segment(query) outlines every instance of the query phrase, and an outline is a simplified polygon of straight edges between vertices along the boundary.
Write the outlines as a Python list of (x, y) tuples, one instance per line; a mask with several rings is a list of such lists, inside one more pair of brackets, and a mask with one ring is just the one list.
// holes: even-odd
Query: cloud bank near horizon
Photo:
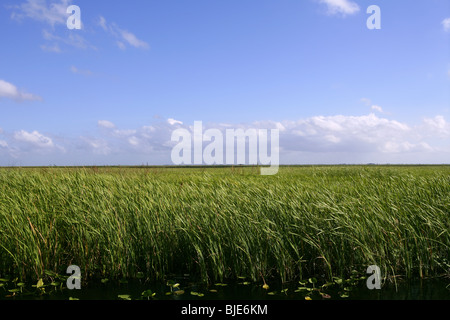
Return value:
[[(280, 164), (328, 164), (389, 163), (426, 164), (449, 163), (450, 155), (450, 123), (441, 115), (425, 119), (419, 124), (413, 125), (371, 114), (360, 116), (316, 116), (294, 121), (288, 120), (279, 122), (271, 121), (259, 121), (245, 124), (211, 123), (203, 123), (203, 132), (213, 128), (225, 133), (225, 129), (278, 129), (280, 134)], [(170, 154), (176, 143), (170, 140), (174, 129), (183, 128), (192, 131), (193, 124), (187, 124), (172, 118), (149, 125), (131, 129), (124, 129), (107, 120), (99, 120), (95, 129), (88, 135), (83, 135), (73, 138), (62, 137), (51, 133), (44, 133), (34, 130), (30, 132), (23, 130), (8, 132), (0, 129), (0, 166), (19, 165), (59, 165), (63, 166), (82, 165), (171, 165)]]

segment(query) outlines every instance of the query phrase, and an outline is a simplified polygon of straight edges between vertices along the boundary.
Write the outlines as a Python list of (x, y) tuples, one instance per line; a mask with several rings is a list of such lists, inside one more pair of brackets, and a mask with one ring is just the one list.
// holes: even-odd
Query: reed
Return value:
[(450, 166), (421, 167), (332, 166), (328, 167), (282, 167), (276, 176), (261, 176), (252, 168), (23, 168), (0, 170), (0, 275), (13, 275), (25, 279), (40, 279), (46, 270), (63, 274), (68, 265), (79, 265), (85, 279), (102, 277), (115, 278), (132, 277), (141, 272), (151, 279), (160, 280), (169, 274), (189, 273), (209, 282), (245, 276), (254, 280), (273, 277), (283, 280), (316, 276), (330, 279), (334, 276), (344, 277), (354, 270), (362, 272), (370, 265), (378, 265), (385, 274), (409, 277), (429, 277), (449, 273), (450, 225)]

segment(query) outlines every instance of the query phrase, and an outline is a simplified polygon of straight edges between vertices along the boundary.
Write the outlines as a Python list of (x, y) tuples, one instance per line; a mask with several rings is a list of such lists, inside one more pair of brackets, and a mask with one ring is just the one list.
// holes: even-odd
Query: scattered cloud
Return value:
[(442, 115), (439, 115), (433, 118), (428, 118), (424, 119), (422, 127), (423, 132), (425, 133), (429, 132), (427, 133), (431, 136), (439, 136), (445, 138), (447, 137), (450, 138), (450, 123), (448, 123)]
[(112, 134), (116, 137), (128, 137), (136, 133), (136, 130), (134, 129), (117, 129), (112, 132)]
[[(77, 32), (68, 32), (66, 25), (70, 13), (67, 13), (67, 8), (72, 4), (72, 0), (61, 0), (57, 1), (53, 0), (28, 0), (18, 5), (9, 6), (8, 8), (13, 10), (11, 18), (15, 20), (21, 21), (25, 19), (30, 19), (51, 27), (51, 31), (43, 30), (43, 38), (49, 42), (40, 46), (42, 51), (54, 53), (62, 53), (61, 44), (68, 45), (80, 49), (97, 49), (88, 43), (88, 41)], [(57, 27), (62, 27), (65, 32), (61, 37), (62, 32), (57, 32)]]
[(45, 136), (38, 132), (39, 131), (28, 132), (24, 130), (20, 130), (22, 131), (17, 132), (13, 135), (15, 140), (23, 142), (28, 143), (36, 147), (43, 148), (53, 148), (54, 144), (51, 138)]
[(42, 45), (40, 46), (43, 51), (47, 52), (60, 53), (62, 52), (58, 44), (56, 43), (52, 45)]
[[(277, 122), (267, 121), (236, 125), (228, 124), (203, 124), (204, 131), (211, 128), (217, 129), (225, 134), (225, 129), (240, 128), (245, 130), (250, 128), (263, 129), (280, 129), (280, 145), (282, 152), (326, 154), (332, 157), (336, 153), (359, 154), (372, 154), (385, 155), (388, 159), (391, 154), (431, 153), (440, 151), (439, 147), (432, 145), (439, 139), (444, 140), (450, 138), (450, 125), (441, 115), (431, 119), (425, 119), (420, 126), (411, 126), (405, 123), (376, 116), (374, 113), (363, 116), (318, 116), (296, 121), (285, 121)], [(164, 122), (135, 129), (120, 130), (113, 126), (110, 131), (106, 131), (106, 138), (110, 150), (118, 153), (125, 152), (152, 152), (156, 149), (168, 153), (173, 143), (169, 140), (175, 124), (192, 131), (192, 126), (183, 124), (183, 122), (170, 118)], [(450, 153), (450, 145), (446, 152)]]
[(371, 108), (371, 109), (376, 111), (380, 113), (384, 113), (383, 109), (382, 108), (382, 107), (376, 105), (372, 105)]
[(137, 137), (133, 136), (129, 138), (128, 137), (128, 141), (131, 145), (135, 146), (138, 146), (140, 143), (139, 139)]
[(90, 70), (86, 69), (85, 70), (79, 69), (76, 67), (75, 66), (71, 66), (70, 71), (75, 74), (86, 76), (92, 76), (93, 74), (94, 73)]
[(130, 45), (136, 48), (148, 49), (149, 47), (149, 45), (145, 42), (141, 40), (140, 40), (133, 34), (125, 30), (118, 29), (122, 38)]
[(28, 93), (24, 91), (20, 90), (14, 85), (10, 83), (0, 79), (0, 99), (3, 98), (7, 98), (12, 99), (19, 102), (26, 101), (38, 101), (42, 100), (42, 98), (36, 95)]
[(115, 124), (109, 121), (105, 120), (102, 120), (98, 121), (98, 126), (102, 128), (111, 129), (115, 128), (116, 127)]
[[(80, 49), (92, 49), (96, 50), (95, 46), (90, 45), (87, 40), (78, 33), (72, 32), (67, 32), (66, 28), (67, 20), (70, 15), (66, 10), (72, 4), (73, 0), (27, 0), (21, 4), (8, 6), (12, 11), (11, 18), (18, 21), (28, 19), (39, 22), (51, 27), (51, 31), (43, 30), (43, 38), (51, 43), (41, 45), (41, 49), (46, 52), (61, 53), (60, 43)], [(150, 48), (148, 43), (140, 39), (133, 33), (119, 27), (114, 23), (108, 23), (104, 16), (99, 16), (97, 23), (104, 31), (112, 35), (116, 40), (116, 44), (121, 50), (126, 50), (127, 46), (145, 50)], [(56, 30), (58, 26), (63, 26), (66, 32), (62, 37)]]
[(127, 45), (140, 49), (148, 49), (150, 48), (149, 44), (142, 40), (138, 39), (136, 35), (126, 30), (121, 29), (114, 23), (108, 23), (104, 17), (100, 16), (97, 23), (102, 29), (110, 34), (116, 38), (116, 44), (120, 49), (125, 50)]
[(320, 2), (326, 5), (328, 10), (327, 13), (331, 15), (341, 14), (342, 16), (351, 15), (356, 13), (360, 11), (360, 7), (355, 2), (348, 0), (319, 0)]
[(82, 143), (84, 144), (82, 148), (83, 149), (87, 149), (91, 151), (95, 154), (102, 155), (109, 155), (112, 151), (110, 147), (109, 148), (108, 143), (107, 141), (103, 139), (95, 138), (81, 137)]
[[(225, 136), (226, 129), (280, 129), (280, 163), (447, 163), (450, 158), (450, 123), (441, 115), (424, 119), (419, 125), (410, 125), (406, 123), (384, 118), (372, 113), (364, 116), (318, 116), (292, 121), (262, 121), (235, 125), (227, 123), (203, 123), (203, 133), (208, 129), (218, 129)], [(112, 122), (105, 120), (98, 121), (98, 127), (106, 129), (98, 131), (90, 136), (83, 136), (72, 139), (60, 139), (52, 135), (44, 135), (37, 131), (30, 132), (23, 130), (11, 133), (3, 132), (0, 141), (0, 152), (2, 156), (9, 155), (15, 159), (35, 159), (29, 156), (34, 153), (42, 155), (52, 153), (51, 161), (63, 154), (67, 156), (63, 165), (73, 165), (73, 159), (81, 159), (79, 165), (86, 165), (88, 161), (101, 159), (103, 164), (134, 164), (140, 159), (140, 163), (165, 164), (171, 164), (170, 159), (171, 150), (176, 143), (170, 140), (173, 130), (180, 127), (191, 131), (193, 126), (174, 119), (167, 119), (134, 129), (119, 128)], [(6, 161), (4, 156), (1, 161)]]
[(370, 107), (371, 110), (374, 111), (384, 114), (388, 114), (388, 113), (384, 111), (382, 107), (378, 105), (372, 104), (372, 101), (370, 99), (366, 98), (362, 98), (360, 101), (366, 105), (364, 106)]
[(447, 19), (444, 19), (441, 23), (445, 32), (450, 32), (450, 18), (445, 18)]
[(183, 122), (170, 118), (166, 121), (171, 125), (179, 124), (183, 124)]
[(70, 46), (80, 49), (88, 49), (88, 48), (96, 50), (96, 47), (89, 44), (87, 40), (85, 38), (78, 34), (72, 33), (74, 32), (69, 33), (67, 37), (62, 37), (50, 32), (47, 30), (43, 30), (42, 34), (44, 39), (56, 43), (63, 43)]
[(99, 17), (98, 25), (101, 27), (102, 27), (103, 30), (108, 31), (108, 28), (106, 23), (106, 19), (102, 16)]
[(36, 21), (43, 22), (50, 25), (51, 27), (55, 27), (55, 25), (66, 24), (69, 15), (66, 11), (71, 4), (73, 0), (68, 0), (52, 1), (48, 4), (46, 0), (28, 0), (23, 3), (19, 5), (11, 6), (14, 10), (10, 17), (17, 20), (22, 20), (25, 18), (29, 18)]

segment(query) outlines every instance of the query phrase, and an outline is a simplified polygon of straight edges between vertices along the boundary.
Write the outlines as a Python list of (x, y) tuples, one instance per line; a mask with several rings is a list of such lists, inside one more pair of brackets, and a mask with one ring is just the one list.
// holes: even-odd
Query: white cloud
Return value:
[(322, 3), (326, 4), (328, 9), (328, 14), (334, 15), (335, 14), (350, 15), (357, 13), (360, 9), (358, 5), (354, 2), (349, 0), (318, 0)]
[(9, 6), (8, 8), (13, 10), (10, 18), (17, 20), (30, 19), (50, 26), (53, 33), (44, 30), (43, 35), (44, 39), (52, 42), (52, 44), (44, 44), (40, 46), (43, 51), (47, 52), (60, 53), (61, 51), (59, 44), (62, 43), (69, 45), (76, 48), (85, 49), (90, 48), (95, 49), (95, 47), (88, 44), (88, 42), (79, 34), (72, 32), (66, 36), (62, 37), (54, 34), (57, 26), (60, 26), (66, 29), (67, 20), (71, 13), (67, 13), (67, 8), (72, 4), (72, 0), (48, 0), (28, 0), (18, 5)]
[(436, 136), (450, 138), (450, 123), (447, 122), (443, 116), (439, 115), (433, 118), (427, 118), (423, 120), (423, 124), (421, 128), (422, 133), (423, 135), (427, 134), (429, 136)]
[(384, 112), (382, 108), (382, 107), (376, 105), (372, 105), (371, 108), (371, 109), (380, 112), (378, 113), (382, 113)]
[(109, 155), (112, 151), (113, 150), (109, 147), (108, 142), (103, 139), (91, 138), (82, 137), (81, 139), (87, 144), (88, 148), (92, 150), (94, 154), (105, 155)]
[(78, 34), (70, 33), (66, 38), (58, 36), (44, 29), (42, 33), (45, 40), (57, 42), (61, 42), (67, 45), (80, 49), (86, 49), (90, 48), (91, 49), (96, 50), (96, 47), (89, 44), (87, 40), (85, 38)]
[(450, 18), (445, 18), (447, 19), (444, 19), (441, 23), (445, 32), (450, 32)]
[(128, 141), (131, 145), (136, 146), (140, 145), (139, 144), (139, 139), (134, 136), (133, 136), (129, 138)]
[[(358, 116), (335, 115), (331, 116), (315, 116), (297, 120), (275, 121), (262, 121), (250, 123), (241, 123), (237, 125), (229, 123), (203, 123), (203, 133), (208, 129), (219, 129), (225, 138), (225, 129), (280, 129), (280, 163), (336, 163), (448, 163), (450, 158), (450, 123), (441, 115), (424, 119), (419, 125), (410, 125), (404, 122), (384, 118), (373, 114)], [(71, 139), (61, 139), (54, 136), (45, 136), (37, 131), (29, 132), (23, 130), (10, 134), (6, 132), (2, 133), (0, 141), (1, 162), (5, 163), (5, 156), (9, 155), (21, 161), (21, 157), (33, 165), (34, 154), (47, 155), (49, 163), (64, 154), (66, 161), (61, 165), (73, 165), (77, 154), (77, 165), (91, 164), (100, 158), (103, 164), (136, 164), (137, 159), (143, 163), (148, 162), (154, 164), (170, 164), (170, 154), (175, 142), (171, 141), (171, 133), (178, 128), (192, 130), (192, 126), (171, 118), (133, 129), (119, 128), (112, 122), (105, 120), (98, 121), (98, 127), (107, 129), (96, 131), (94, 136)], [(160, 163), (153, 162), (155, 158), (162, 159)]]
[(149, 133), (154, 132), (156, 131), (155, 127), (151, 126), (145, 126), (141, 128), (144, 129), (142, 130), (149, 132)]
[(112, 129), (116, 127), (112, 122), (105, 120), (102, 120), (98, 121), (98, 126), (103, 128)]
[(123, 30), (119, 30), (122, 38), (124, 40), (130, 45), (136, 48), (148, 49), (149, 47), (149, 45), (145, 42), (139, 39), (133, 34), (127, 31)]
[(389, 114), (386, 112), (385, 112), (381, 106), (372, 104), (372, 102), (370, 99), (366, 98), (363, 98), (359, 100), (366, 105), (368, 108), (370, 105), (370, 109), (377, 112), (385, 114)]
[(107, 22), (106, 24), (106, 19), (102, 16), (99, 17), (98, 25), (102, 27), (104, 29), (102, 30), (108, 31)]
[(18, 101), (27, 101), (25, 100), (31, 101), (42, 100), (42, 98), (36, 95), (28, 93), (24, 91), (20, 90), (14, 85), (10, 83), (0, 79), (0, 98), (9, 98)]
[(135, 134), (136, 132), (136, 130), (132, 129), (117, 129), (113, 131), (113, 135), (117, 137), (128, 137)]
[(31, 19), (49, 24), (53, 27), (59, 24), (66, 24), (67, 19), (69, 15), (66, 11), (72, 2), (72, 0), (51, 1), (48, 5), (46, 0), (27, 0), (27, 1), (19, 5), (12, 6), (18, 11), (12, 12), (11, 18), (20, 20), (26, 17)]
[(22, 130), (20, 131), (15, 133), (14, 135), (14, 139), (19, 141), (28, 143), (34, 146), (41, 148), (50, 148), (54, 147), (54, 144), (51, 138), (47, 137), (43, 135), (37, 131), (34, 131), (30, 133), (26, 131)]
[(433, 147), (432, 149), (427, 143), (423, 142), (415, 144), (406, 141), (404, 142), (387, 141), (387, 142), (380, 146), (380, 151), (384, 153), (395, 153), (416, 152), (422, 152), (433, 151)]
[(171, 125), (179, 124), (183, 124), (183, 122), (170, 118), (166, 121)]
[(133, 47), (143, 49), (149, 49), (150, 46), (145, 41), (138, 39), (136, 35), (126, 30), (121, 29), (114, 23), (109, 24), (103, 16), (100, 16), (98, 20), (98, 25), (105, 31), (111, 34), (117, 39), (116, 44), (120, 49), (125, 50), (127, 44)]

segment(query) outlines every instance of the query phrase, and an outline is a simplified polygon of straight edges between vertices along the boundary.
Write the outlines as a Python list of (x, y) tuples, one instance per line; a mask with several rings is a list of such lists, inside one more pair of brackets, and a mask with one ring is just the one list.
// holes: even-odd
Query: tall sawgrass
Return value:
[(283, 167), (276, 176), (260, 176), (254, 168), (186, 169), (126, 169), (122, 168), (78, 169), (45, 168), (0, 170), (0, 275), (16, 275), (22, 278), (39, 278), (48, 270), (63, 274), (68, 265), (79, 265), (84, 277), (132, 277), (140, 272), (153, 279), (160, 279), (171, 273), (196, 275), (205, 281), (244, 276), (255, 280), (272, 276), (284, 280), (315, 275), (330, 279), (334, 276), (345, 276), (355, 269), (363, 273), (369, 265), (378, 265), (385, 274), (424, 277), (449, 273), (448, 265), (450, 244), (450, 167)]

